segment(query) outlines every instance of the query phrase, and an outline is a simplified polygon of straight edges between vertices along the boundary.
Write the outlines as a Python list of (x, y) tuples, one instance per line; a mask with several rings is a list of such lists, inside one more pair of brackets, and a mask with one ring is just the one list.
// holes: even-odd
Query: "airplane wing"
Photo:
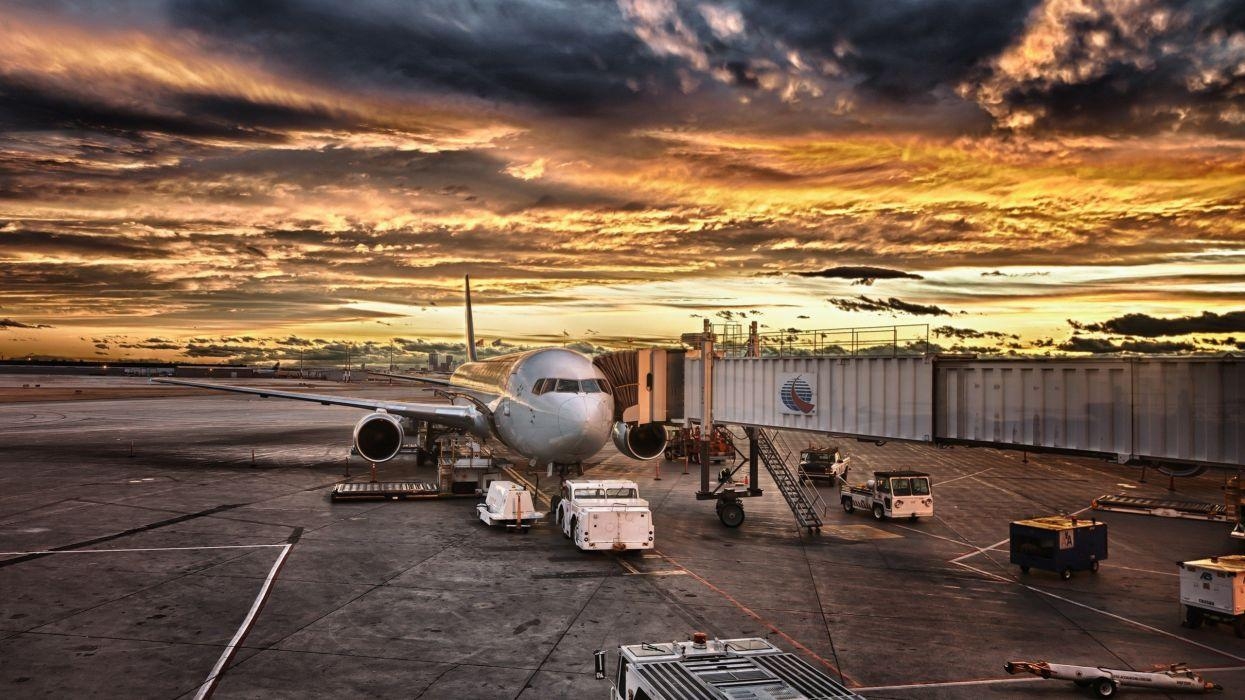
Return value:
[(474, 405), (460, 406), (441, 404), (424, 404), (375, 399), (367, 399), (315, 394), (305, 394), (264, 388), (246, 387), (173, 379), (152, 378), (150, 382), (254, 395), (264, 398), (278, 398), (320, 403), (324, 405), (337, 405), (376, 411), (382, 410), (388, 413), (455, 428), (460, 428), (486, 438), (490, 433), (488, 416)]
[(428, 383), (437, 386), (452, 387), (453, 385), (449, 380), (443, 379), (413, 376), (403, 374), (382, 372), (371, 370), (366, 370), (369, 374), (383, 377)]

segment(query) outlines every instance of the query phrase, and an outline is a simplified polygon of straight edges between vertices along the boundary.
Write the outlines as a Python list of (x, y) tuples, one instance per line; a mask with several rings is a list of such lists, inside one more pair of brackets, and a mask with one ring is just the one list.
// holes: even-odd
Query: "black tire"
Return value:
[(1232, 624), (1235, 636), (1239, 638), (1245, 638), (1245, 618), (1239, 617), (1234, 620)]
[(1200, 609), (1186, 606), (1186, 611), (1185, 620), (1183, 625), (1191, 629), (1197, 629), (1201, 627), (1204, 617), (1202, 612)]
[(570, 521), (569, 534), (565, 536), (573, 540), (574, 540), (578, 522), (577, 516), (573, 516)]
[(1092, 683), (1093, 691), (1097, 697), (1105, 698), (1114, 696), (1116, 692), (1117, 688), (1113, 680), (1109, 678), (1097, 678)]
[(1060, 573), (1061, 580), (1067, 581), (1072, 578), (1072, 571), (1069, 567), (1065, 567)]
[(1091, 573), (1097, 573), (1100, 568), (1099, 561), (1095, 560), (1091, 562), (1090, 569)]
[(553, 495), (550, 500), (550, 509), (554, 514), (555, 518), (555, 522), (558, 522), (557, 518), (559, 513), (560, 509), (559, 507), (563, 499), (560, 495)]
[(878, 521), (882, 521), (885, 520), (885, 512), (883, 506), (880, 504), (874, 504), (872, 511), (874, 519)]
[(737, 502), (723, 502), (722, 506), (718, 511), (719, 518), (723, 525), (729, 528), (735, 528), (740, 526), (744, 521), (745, 517), (745, 513), (742, 505)]
[(1028, 574), (1030, 571), (1030, 566), (1026, 565), (1021, 565), (1020, 567), (1020, 571), (1024, 574)]
[(845, 498), (841, 499), (842, 503), (843, 510), (849, 514), (854, 512), (854, 505), (852, 500), (849, 496)]

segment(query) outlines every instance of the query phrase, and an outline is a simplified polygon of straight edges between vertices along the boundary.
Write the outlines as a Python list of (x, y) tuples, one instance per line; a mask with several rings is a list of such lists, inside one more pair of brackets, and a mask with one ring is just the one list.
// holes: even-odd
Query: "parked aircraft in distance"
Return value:
[(645, 460), (663, 455), (667, 439), (665, 428), (659, 424), (637, 425), (614, 421), (614, 401), (611, 387), (602, 371), (585, 355), (566, 348), (548, 347), (481, 359), (476, 357), (469, 279), (465, 279), (466, 311), (466, 344), (469, 361), (458, 367), (448, 380), (380, 373), (376, 374), (424, 382), (438, 387), (438, 391), (451, 399), (450, 405), (312, 394), (175, 379), (153, 379), (154, 382), (365, 409), (372, 411), (357, 422), (352, 439), (360, 457), (377, 464), (397, 457), (408, 434), (424, 435), (424, 449), (431, 449), (435, 434), (449, 432), (467, 432), (485, 440), (495, 438), (536, 465), (567, 467), (582, 463), (602, 448), (612, 435), (620, 452), (631, 458)]

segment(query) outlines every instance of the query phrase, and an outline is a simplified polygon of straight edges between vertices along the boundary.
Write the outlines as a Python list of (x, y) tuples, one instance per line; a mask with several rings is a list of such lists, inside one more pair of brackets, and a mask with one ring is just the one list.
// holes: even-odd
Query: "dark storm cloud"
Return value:
[(629, 30), (613, 0), (517, 1), (495, 4), (379, 1), (342, 4), (296, 1), (257, 3), (242, 0), (185, 0), (168, 4), (173, 24), (211, 37), (225, 47), (239, 45), (278, 58), (292, 70), (319, 81), (328, 78), (340, 84), (365, 84), (378, 88), (420, 91), (429, 89), (485, 99), (527, 103), (575, 114), (633, 101), (637, 82), (673, 77)]
[(1245, 331), (1245, 309), (1219, 314), (1207, 311), (1197, 316), (1190, 316), (1171, 318), (1154, 317), (1143, 313), (1133, 313), (1095, 323), (1084, 323), (1069, 319), (1068, 323), (1075, 329), (1083, 331), (1146, 337), (1180, 336), (1197, 333), (1225, 333)]
[(53, 326), (45, 324), (28, 324), (20, 322), (10, 318), (2, 318), (0, 321), (0, 330), (6, 330), (11, 328), (28, 329), (38, 329), (53, 328)]
[(918, 280), (925, 279), (920, 275), (890, 268), (867, 266), (837, 266), (820, 270), (787, 273), (800, 277), (852, 279), (862, 284), (871, 285), (876, 279), (913, 279)]
[(956, 338), (960, 340), (989, 338), (999, 341), (1009, 339), (1018, 340), (1019, 336), (1015, 334), (1008, 334), (996, 331), (979, 331), (974, 329), (949, 326), (934, 327), (931, 331), (935, 336)]
[(907, 302), (893, 297), (883, 300), (861, 295), (855, 298), (831, 298), (826, 300), (840, 310), (851, 312), (880, 312), (895, 313), (922, 316), (951, 316), (953, 312), (935, 305), (924, 305)]
[(1056, 346), (1057, 349), (1069, 352), (1086, 352), (1098, 354), (1124, 352), (1143, 354), (1167, 354), (1187, 352), (1192, 352), (1198, 349), (1195, 344), (1186, 342), (1164, 341), (1146, 341), (1126, 340), (1117, 344), (1109, 339), (1083, 337), (1074, 335)]

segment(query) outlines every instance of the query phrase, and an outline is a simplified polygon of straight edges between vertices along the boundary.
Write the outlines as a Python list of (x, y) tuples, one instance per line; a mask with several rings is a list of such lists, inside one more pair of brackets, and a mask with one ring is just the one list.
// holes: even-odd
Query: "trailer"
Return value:
[(934, 503), (930, 475), (924, 472), (906, 470), (902, 471), (877, 471), (864, 487), (847, 483), (845, 471), (840, 477), (840, 501), (845, 512), (851, 513), (858, 509), (871, 512), (876, 520), (907, 518), (914, 520), (921, 517), (932, 517), (934, 513)]
[(627, 480), (566, 480), (559, 496), (554, 497), (551, 508), (556, 522), (564, 534), (582, 550), (608, 550), (617, 551), (651, 549), (654, 545), (654, 528), (649, 503), (639, 497), (636, 482)]
[[(722, 639), (709, 640), (706, 634), (697, 632), (690, 641), (634, 644), (619, 646), (617, 667), (611, 680), (611, 700), (725, 700), (749, 698), (795, 700), (864, 700), (837, 680), (794, 654), (784, 652), (763, 638)], [(604, 649), (594, 653), (596, 679), (607, 679)]]
[(1069, 680), (1079, 687), (1090, 687), (1098, 697), (1113, 697), (1120, 686), (1152, 688), (1161, 692), (1188, 692), (1203, 693), (1223, 690), (1222, 686), (1205, 680), (1182, 663), (1158, 668), (1152, 672), (1108, 669), (1100, 667), (1060, 664), (1047, 662), (1009, 661), (1003, 666), (1008, 674), (1014, 674), (1026, 672), (1048, 679)]
[(480, 520), (488, 526), (502, 525), (509, 529), (525, 531), (542, 518), (546, 513), (536, 511), (529, 491), (523, 486), (510, 481), (498, 480), (490, 483), (485, 503), (477, 504), (477, 513)]
[(1237, 637), (1245, 637), (1245, 555), (1229, 555), (1179, 563), (1180, 601), (1184, 608), (1184, 625), (1191, 628), (1200, 627), (1203, 622), (1220, 622), (1231, 624)]
[(1010, 562), (1019, 566), (1022, 573), (1029, 573), (1032, 568), (1058, 573), (1065, 580), (1070, 580), (1074, 571), (1098, 571), (1100, 562), (1108, 558), (1107, 524), (1095, 520), (1057, 515), (1011, 522), (1010, 527)]

